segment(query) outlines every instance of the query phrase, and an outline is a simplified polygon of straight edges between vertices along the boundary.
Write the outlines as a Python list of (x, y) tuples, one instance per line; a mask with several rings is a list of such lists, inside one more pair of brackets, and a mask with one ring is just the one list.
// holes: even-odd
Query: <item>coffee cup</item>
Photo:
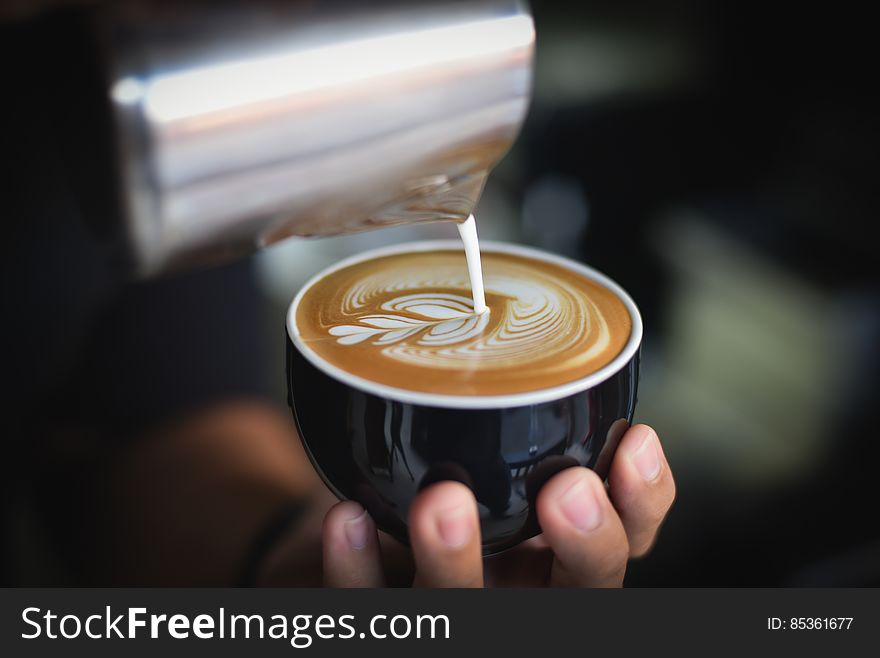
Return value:
[[(340, 498), (355, 500), (366, 508), (379, 528), (406, 544), (408, 508), (419, 491), (440, 480), (459, 480), (471, 489), (478, 503), (484, 555), (499, 552), (541, 532), (534, 503), (542, 484), (567, 466), (586, 466), (605, 479), (617, 444), (632, 420), (637, 394), (642, 326), (639, 310), (628, 294), (611, 279), (586, 265), (538, 250), (509, 244), (488, 242), (481, 245), (489, 313), (485, 318), (467, 312), (467, 269), (459, 242), (430, 240), (374, 250), (343, 261), (316, 275), (300, 290), (289, 307), (286, 324), (288, 401), (308, 456), (328, 487)], [(425, 275), (419, 285), (393, 282), (398, 263)], [(521, 293), (511, 281), (527, 266), (536, 272), (536, 284)], [(580, 302), (576, 289), (587, 290), (592, 297)], [(585, 342), (585, 336), (599, 334), (600, 341)], [(432, 321), (419, 326), (422, 316)], [(507, 319), (506, 307), (515, 307)]]

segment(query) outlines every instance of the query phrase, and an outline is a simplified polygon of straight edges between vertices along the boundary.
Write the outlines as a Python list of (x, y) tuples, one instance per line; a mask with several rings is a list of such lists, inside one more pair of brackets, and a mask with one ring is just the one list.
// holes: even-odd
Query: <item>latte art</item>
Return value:
[(480, 335), (490, 318), (487, 313), (476, 315), (473, 311), (471, 300), (460, 295), (438, 294), (414, 294), (396, 298), (384, 303), (381, 308), (388, 313), (375, 315), (369, 314), (357, 318), (357, 324), (330, 326), (329, 333), (340, 338), (336, 341), (341, 344), (355, 344), (375, 337), (374, 345), (385, 345), (402, 341), (418, 335), (417, 343), (421, 345), (447, 345), (462, 342)]
[(607, 288), (560, 266), (512, 254), (487, 252), (482, 255), (487, 312), (474, 314), (467, 266), (460, 250), (386, 256), (337, 270), (316, 282), (304, 295), (295, 316), (302, 341), (321, 358), (355, 375), (387, 385), (419, 391), (461, 395), (488, 395), (527, 391), (573, 381), (601, 368), (620, 353), (630, 334), (631, 320), (623, 303)]

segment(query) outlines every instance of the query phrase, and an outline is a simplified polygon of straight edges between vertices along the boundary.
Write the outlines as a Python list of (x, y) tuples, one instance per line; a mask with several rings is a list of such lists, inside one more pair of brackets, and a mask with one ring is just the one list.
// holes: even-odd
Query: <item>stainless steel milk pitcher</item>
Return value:
[(488, 173), (515, 140), (529, 103), (534, 40), (533, 21), (524, 4), (507, 0), (355, 3), (241, 2), (218, 3), (125, 3), (109, 8), (101, 21), (107, 68), (107, 89), (114, 125), (121, 210), (134, 259), (141, 274), (150, 274), (193, 262), (248, 252), (289, 236), (324, 236), (419, 221), (464, 220), (475, 207)]

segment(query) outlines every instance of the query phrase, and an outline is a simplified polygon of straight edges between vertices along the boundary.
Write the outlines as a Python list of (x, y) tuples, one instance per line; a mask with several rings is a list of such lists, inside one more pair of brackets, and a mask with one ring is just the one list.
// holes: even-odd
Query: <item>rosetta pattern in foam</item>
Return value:
[[(476, 316), (469, 293), (469, 282), (461, 278), (459, 270), (432, 269), (430, 280), (419, 280), (419, 272), (413, 268), (391, 268), (392, 272), (374, 273), (344, 293), (342, 310), (346, 320), (326, 328), (340, 346), (373, 345), (383, 357), (421, 367), (495, 369), (556, 357), (553, 370), (575, 367), (601, 354), (610, 344), (610, 329), (599, 309), (582, 291), (551, 275), (536, 274), (535, 268), (521, 268), (513, 263), (486, 273), (485, 286), (492, 299), (488, 312)], [(449, 288), (462, 290), (463, 295), (435, 291)]]

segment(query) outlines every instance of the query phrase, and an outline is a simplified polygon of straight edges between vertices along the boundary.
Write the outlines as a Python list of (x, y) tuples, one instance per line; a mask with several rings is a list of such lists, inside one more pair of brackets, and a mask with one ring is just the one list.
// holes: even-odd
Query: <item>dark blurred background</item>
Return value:
[[(480, 237), (526, 243), (585, 261), (606, 272), (628, 289), (642, 309), (646, 328), (637, 419), (657, 427), (678, 480), (678, 499), (653, 555), (630, 566), (628, 586), (880, 585), (880, 517), (876, 484), (880, 458), (874, 413), (880, 401), (880, 274), (874, 225), (878, 217), (876, 52), (872, 23), (844, 2), (785, 5), (764, 2), (691, 0), (593, 2), (534, 1), (538, 50), (533, 104), (522, 136), (491, 178), (477, 212)], [(96, 494), (87, 474), (106, 448), (85, 429), (99, 427), (118, 443), (213, 399), (231, 395), (255, 396), (284, 405), (282, 315), (295, 290), (317, 270), (342, 257), (381, 244), (456, 234), (450, 225), (406, 227), (314, 242), (292, 241), (235, 264), (143, 284), (123, 284), (113, 278), (69, 190), (49, 110), (32, 111), (18, 85), (27, 77), (27, 64), (6, 41), (3, 52), (10, 117), (3, 125), (4, 264), (7, 401), (11, 404), (4, 441), (2, 583), (22, 586), (89, 581), (66, 556), (76, 551), (84, 530), (66, 523), (66, 505), (80, 505)]]

